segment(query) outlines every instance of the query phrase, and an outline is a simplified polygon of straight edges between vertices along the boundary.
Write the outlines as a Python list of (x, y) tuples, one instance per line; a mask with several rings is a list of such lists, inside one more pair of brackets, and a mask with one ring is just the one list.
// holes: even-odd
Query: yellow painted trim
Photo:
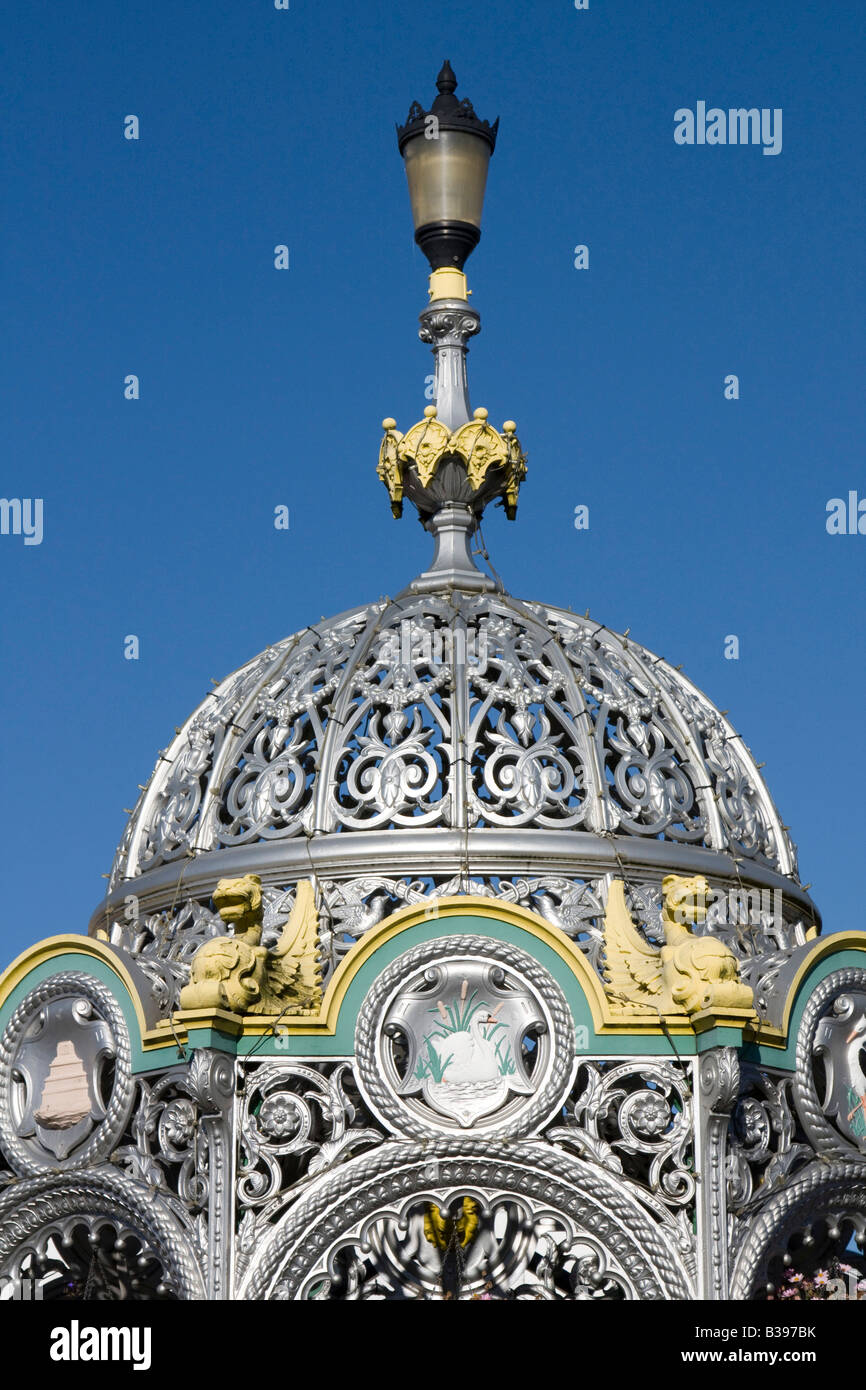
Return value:
[(41, 965), (62, 955), (73, 954), (97, 959), (110, 968), (124, 986), (134, 1006), (140, 1036), (144, 1036), (146, 1025), (144, 1013), (138, 991), (131, 975), (123, 962), (110, 947), (98, 939), (71, 933), (49, 937), (28, 948), (18, 956), (0, 976), (0, 1008), (2, 1008), (13, 991), (30, 973)]
[[(595, 1032), (601, 1035), (640, 1035), (663, 1036), (668, 1034), (692, 1037), (713, 1027), (743, 1028), (756, 1017), (748, 1010), (732, 1009), (688, 1017), (681, 1014), (665, 1016), (663, 1029), (658, 1018), (649, 1013), (612, 1013), (603, 983), (568, 936), (529, 909), (477, 895), (462, 895), (439, 899), (435, 919), (431, 916), (429, 903), (409, 905), (379, 922), (349, 951), (328, 984), (320, 1014), (304, 1017), (275, 1015), (231, 1016), (241, 1024), (244, 1035), (261, 1036), (278, 1028), (281, 1034), (291, 1036), (335, 1036), (342, 1004), (355, 976), (382, 945), (425, 921), (459, 918), (481, 914), (507, 921), (542, 942), (562, 959), (580, 986), (588, 1002)], [(221, 1011), (203, 1011), (195, 1015), (198, 1027), (214, 1026)], [(173, 1016), (184, 1030), (191, 1026), (189, 1014)]]
[(522, 929), (541, 941), (561, 957), (582, 986), (588, 1001), (596, 1030), (606, 1022), (607, 1003), (602, 984), (584, 956), (564, 933), (553, 927), (541, 916), (514, 904), (504, 903), (479, 895), (462, 895), (438, 899), (435, 917), (430, 913), (430, 904), (414, 904), (399, 910), (372, 928), (347, 954), (330, 981), (323, 1004), (323, 1012), (331, 1032), (335, 1030), (340, 1008), (353, 979), (369, 958), (385, 943), (425, 921), (483, 915), (496, 917)]
[[(173, 1015), (174, 1026), (173, 1031), (167, 1019), (160, 1020), (152, 1029), (141, 1036), (142, 1053), (173, 1046), (185, 1048), (188, 1042), (189, 1036), (187, 1028), (182, 1024), (177, 1022), (177, 1015)], [(213, 1027), (209, 1020), (204, 1026)]]
[[(241, 1015), (218, 1008), (216, 1009), (192, 1009), (176, 1011), (172, 1016), (172, 1022), (179, 1041), (186, 1041), (190, 1031), (206, 1028), (215, 1030), (234, 1037), (242, 1035), (246, 1031), (251, 1031), (245, 1024), (249, 1022)], [(147, 1035), (146, 1046), (166, 1045), (175, 1039), (168, 1019), (162, 1019)]]
[(802, 960), (790, 984), (786, 997), (781, 1026), (777, 1027), (764, 1024), (746, 1030), (745, 1036), (747, 1040), (782, 1049), (787, 1047), (791, 1015), (800, 989), (807, 974), (826, 957), (848, 949), (866, 951), (866, 931), (850, 931), (833, 933), (816, 941), (812, 949)]

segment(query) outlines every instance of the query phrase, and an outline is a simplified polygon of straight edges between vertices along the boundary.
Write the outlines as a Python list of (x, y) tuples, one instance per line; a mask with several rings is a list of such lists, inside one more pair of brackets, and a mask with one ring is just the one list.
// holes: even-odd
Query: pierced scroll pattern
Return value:
[(586, 733), (577, 726), (584, 707), (570, 696), (568, 672), (554, 644), (539, 646), (536, 634), (507, 616), (495, 615), (484, 621), (485, 662), (467, 671), (469, 694), (468, 758), (471, 763), (470, 824), (516, 827), (531, 825), (560, 829), (584, 825), (588, 816), (587, 778), (582, 751)]
[(814, 1156), (811, 1148), (803, 1143), (792, 1104), (792, 1078), (783, 1074), (776, 1075), (746, 1063), (742, 1068), (739, 1094), (731, 1114), (728, 1130), (726, 1165), (728, 1202), (735, 1224), (784, 1186), (796, 1170)]
[(585, 1061), (578, 1070), (573, 1097), (566, 1108), (569, 1123), (549, 1131), (547, 1137), (586, 1154), (614, 1172), (623, 1173), (671, 1208), (687, 1208), (693, 1202), (695, 1191), (692, 1143), (692, 1104), (690, 1078), (682, 1068), (656, 1061), (637, 1066), (633, 1060), (622, 1064)]
[(233, 674), (214, 691), (189, 721), (184, 731), (180, 731), (171, 749), (161, 754), (156, 776), (162, 770), (162, 782), (151, 808), (147, 811), (147, 793), (139, 800), (140, 815), (147, 815), (147, 824), (139, 859), (139, 871), (186, 854), (193, 841), (203, 810), (206, 806), (209, 777), (232, 720), (247, 696), (278, 656), (279, 648), (269, 648), (251, 663)]
[(635, 648), (623, 644), (622, 651), (591, 629), (561, 622), (554, 626), (591, 714), (594, 749), (605, 780), (607, 795), (605, 828), (633, 834), (659, 836), (681, 841), (703, 843), (707, 834), (700, 798), (698, 769), (692, 765), (682, 731), (677, 728), (659, 688), (654, 665), (634, 660)]
[[(669, 697), (689, 722), (699, 743), (703, 759), (712, 777), (715, 803), (720, 817), (725, 838), (730, 847), (744, 856), (760, 859), (773, 866), (779, 865), (778, 833), (770, 823), (765, 800), (757, 783), (757, 771), (747, 761), (740, 746), (742, 741), (726, 726), (718, 711), (705, 698), (682, 682), (674, 686), (666, 673), (662, 678), (668, 690)], [(787, 847), (792, 866), (796, 871), (796, 852), (790, 842)]]
[(186, 1072), (167, 1072), (155, 1080), (139, 1079), (132, 1120), (126, 1140), (115, 1152), (114, 1162), (132, 1178), (158, 1189), (177, 1217), (192, 1229), (206, 1210), (208, 1201), (207, 1141), (200, 1131), (201, 1110), (192, 1096)]
[(620, 1064), (608, 1061), (585, 1061), (579, 1066), (571, 1098), (565, 1108), (565, 1123), (555, 1125), (546, 1132), (546, 1139), (623, 1178), (669, 1233), (690, 1273), (695, 1269), (694, 1217), (696, 1188), (691, 1075), (685, 1068), (652, 1059), (642, 1063), (633, 1059)]
[(335, 694), (364, 621), (356, 620), (312, 634), (291, 653), (278, 672), (258, 692), (249, 714), (249, 723), (235, 749), (219, 790), (218, 845), (227, 845), (292, 836), (311, 829), (313, 805), (310, 794), (317, 768), (318, 750), (323, 744)]
[(301, 1196), (313, 1179), (354, 1155), (382, 1142), (387, 1134), (367, 1112), (356, 1087), (349, 1063), (305, 1065), (288, 1060), (247, 1065), (244, 1072), (240, 1121), (237, 1196), (239, 1211), (239, 1270), (243, 1270), (262, 1232)]
[(795, 853), (747, 749), (705, 697), (657, 657), (586, 619), (501, 595), (454, 594), (380, 601), (287, 639), (235, 673), (207, 698), (161, 758), (121, 840), (112, 884), (198, 850), (346, 830), (447, 827), (571, 829), (666, 840), (734, 851), (787, 873), (796, 872)]

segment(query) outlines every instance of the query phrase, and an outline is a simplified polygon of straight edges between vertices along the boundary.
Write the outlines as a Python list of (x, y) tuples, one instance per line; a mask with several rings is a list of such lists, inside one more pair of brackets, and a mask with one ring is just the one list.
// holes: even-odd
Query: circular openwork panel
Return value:
[(31, 991), (14, 1012), (0, 1040), (0, 1146), (11, 1167), (23, 1176), (63, 1166), (74, 1167), (101, 1161), (111, 1152), (127, 1124), (133, 1097), (129, 1038), (123, 1014), (110, 992), (94, 978), (78, 972), (65, 972), (52, 977)]
[(794, 1094), (796, 1106), (805, 1130), (818, 1152), (824, 1157), (846, 1159), (866, 1157), (866, 968), (848, 968), (833, 972), (818, 985), (807, 1002), (799, 1029)]
[(504, 943), (477, 936), (456, 936), (429, 942), (403, 954), (377, 978), (358, 1016), (355, 1045), (358, 1062), (358, 1084), (371, 1109), (397, 1133), (418, 1138), (462, 1131), (492, 1137), (518, 1138), (534, 1131), (562, 1104), (571, 1083), (574, 1065), (574, 1025), (563, 994), (547, 971), (524, 952)]

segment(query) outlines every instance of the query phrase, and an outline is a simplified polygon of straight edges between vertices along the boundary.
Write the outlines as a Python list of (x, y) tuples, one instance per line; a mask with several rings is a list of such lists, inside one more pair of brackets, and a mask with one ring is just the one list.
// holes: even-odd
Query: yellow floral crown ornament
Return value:
[(391, 417), (383, 419), (384, 437), (380, 448), (377, 472), (388, 490), (394, 516), (401, 517), (404, 494), (415, 503), (423, 521), (449, 502), (463, 503), (478, 517), (489, 502), (497, 498), (501, 500), (510, 521), (515, 519), (520, 484), (526, 475), (526, 459), (516, 435), (516, 424), (506, 420), (500, 433), (488, 423), (486, 408), (475, 409), (472, 420), (451, 431), (437, 418), (436, 406), (425, 408), (424, 418), (402, 435)]

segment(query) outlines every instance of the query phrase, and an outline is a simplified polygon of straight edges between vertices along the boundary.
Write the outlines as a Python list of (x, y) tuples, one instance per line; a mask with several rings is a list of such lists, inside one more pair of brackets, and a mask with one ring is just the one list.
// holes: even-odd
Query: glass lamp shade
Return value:
[(416, 240), (435, 270), (443, 266), (456, 266), (461, 269), (467, 257), (479, 240), (484, 196), (491, 149), (490, 141), (469, 131), (440, 129), (437, 138), (429, 139), (422, 133), (406, 141), (403, 148)]

